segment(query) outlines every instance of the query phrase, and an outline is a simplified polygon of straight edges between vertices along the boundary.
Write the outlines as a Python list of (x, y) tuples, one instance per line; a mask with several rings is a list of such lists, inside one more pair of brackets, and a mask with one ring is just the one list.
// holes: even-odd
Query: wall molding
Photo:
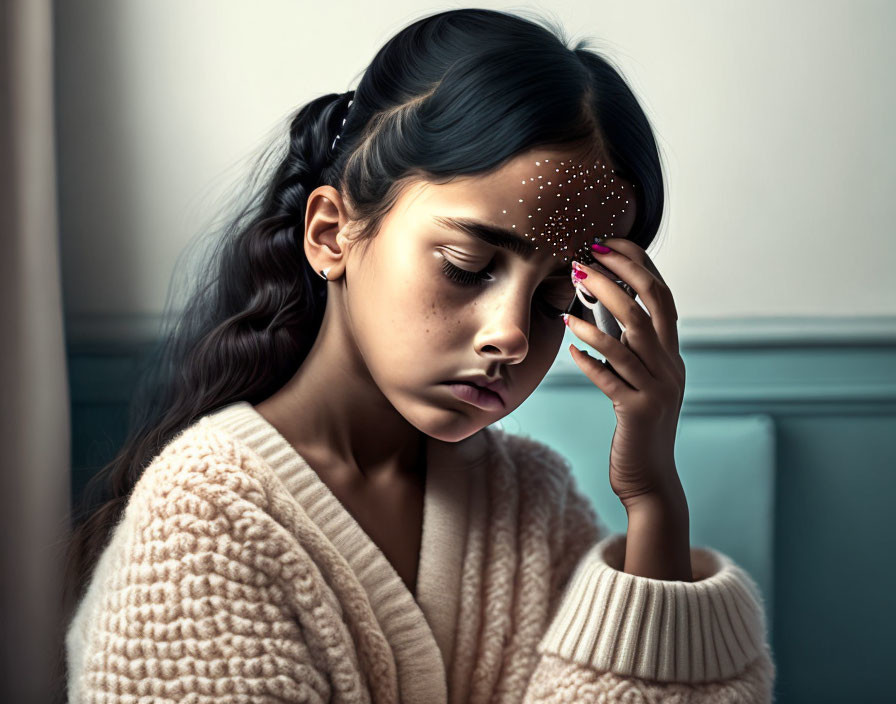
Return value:
[[(687, 368), (687, 383), (682, 413), (773, 412), (777, 414), (817, 415), (833, 412), (855, 414), (890, 414), (896, 411), (896, 315), (859, 318), (830, 317), (742, 318), (679, 320), (679, 338), (681, 353)], [(581, 347), (579, 339), (568, 332), (557, 359), (544, 383), (554, 386), (575, 386), (591, 382), (585, 378), (567, 350), (569, 342)]]
[(685, 319), (679, 320), (679, 334), (681, 350), (686, 351), (692, 349), (712, 349), (728, 347), (750, 347), (769, 348), (781, 346), (788, 347), (878, 345), (896, 347), (896, 316), (827, 316), (821, 317), (799, 316), (782, 317), (742, 317)]
[[(868, 317), (817, 317), (693, 319), (679, 321), (679, 340), (688, 375), (683, 413), (770, 412), (786, 414), (822, 414), (834, 412), (856, 414), (896, 413), (896, 316)], [(136, 359), (157, 343), (162, 321), (160, 314), (137, 315), (74, 315), (67, 317), (67, 346), (72, 368), (72, 390), (76, 399), (107, 403), (129, 398), (130, 388), (126, 380), (133, 372)], [(582, 348), (584, 344), (568, 330), (556, 358), (542, 385), (552, 387), (585, 387), (591, 384), (574, 362), (567, 348), (571, 342)], [(109, 376), (110, 382), (97, 386), (97, 374)]]

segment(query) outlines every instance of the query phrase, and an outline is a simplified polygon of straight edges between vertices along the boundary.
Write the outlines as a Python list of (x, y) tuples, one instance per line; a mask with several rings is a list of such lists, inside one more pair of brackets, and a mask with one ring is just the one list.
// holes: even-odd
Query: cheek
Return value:
[(403, 374), (420, 367), (423, 357), (430, 357), (447, 348), (450, 343), (462, 330), (464, 320), (469, 318), (471, 307), (445, 291), (445, 286), (432, 275), (427, 275), (418, 268), (402, 272), (396, 271), (386, 279), (382, 277), (368, 286), (365, 291), (357, 291), (366, 300), (363, 304), (365, 325), (366, 354), (376, 357), (378, 363)]
[(416, 308), (417, 316), (413, 326), (419, 333), (421, 342), (433, 350), (441, 348), (462, 333), (465, 321), (475, 314), (476, 304), (468, 299), (462, 300), (437, 280), (431, 280), (420, 296)]

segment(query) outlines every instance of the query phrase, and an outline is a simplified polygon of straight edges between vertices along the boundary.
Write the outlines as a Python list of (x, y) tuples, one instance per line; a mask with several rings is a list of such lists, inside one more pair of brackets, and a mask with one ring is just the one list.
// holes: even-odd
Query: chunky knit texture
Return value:
[(416, 594), (412, 594), (380, 550), (293, 447), (247, 402), (236, 402), (203, 417), (173, 439), (145, 469), (105, 549), (66, 634), (70, 702), (134, 703), (315, 702), (432, 704), (578, 702), (770, 702), (775, 670), (767, 640), (762, 599), (752, 578), (725, 555), (708, 547), (691, 547), (694, 582), (656, 580), (623, 573), (625, 534), (610, 535), (578, 488), (565, 458), (536, 440), (489, 427), (456, 444), (428, 438), (423, 530)]

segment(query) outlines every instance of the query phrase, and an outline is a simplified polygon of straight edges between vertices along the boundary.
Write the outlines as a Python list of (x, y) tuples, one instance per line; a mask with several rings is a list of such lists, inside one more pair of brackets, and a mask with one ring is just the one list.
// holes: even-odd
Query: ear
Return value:
[(347, 251), (345, 245), (349, 241), (341, 231), (348, 219), (346, 215), (341, 195), (338, 190), (330, 186), (320, 186), (309, 193), (305, 216), (305, 229), (303, 241), (305, 254), (314, 271), (329, 269), (327, 276), (328, 280), (338, 278), (344, 271)]

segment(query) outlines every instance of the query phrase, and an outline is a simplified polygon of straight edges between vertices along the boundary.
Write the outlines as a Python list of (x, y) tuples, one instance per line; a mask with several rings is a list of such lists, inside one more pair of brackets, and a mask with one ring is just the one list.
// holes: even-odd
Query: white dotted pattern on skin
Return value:
[[(548, 175), (541, 174), (522, 181), (523, 185), (539, 185), (534, 199), (541, 201), (542, 197), (560, 199), (559, 205), (549, 213), (538, 206), (536, 212), (542, 213), (543, 219), (541, 230), (538, 234), (541, 239), (538, 244), (550, 246), (553, 250), (553, 256), (568, 251), (567, 240), (580, 231), (593, 231), (598, 227), (582, 208), (576, 207), (576, 213), (568, 213), (570, 198), (561, 189), (565, 186), (576, 189), (575, 196), (581, 196), (583, 190), (598, 190), (601, 199), (596, 205), (610, 214), (609, 229), (596, 234), (571, 256), (575, 259), (592, 259), (590, 245), (601, 237), (614, 235), (613, 224), (629, 202), (624, 183), (616, 183), (614, 169), (607, 170), (604, 164), (597, 164), (585, 169), (583, 164), (571, 165), (561, 160), (551, 173), (549, 158), (533, 162), (540, 168), (543, 163), (548, 170)], [(536, 235), (526, 231), (525, 236), (535, 241)], [(570, 257), (570, 253), (561, 257), (565, 263)], [(583, 187), (585, 181), (595, 181)], [(584, 208), (588, 208), (588, 203), (580, 203)], [(519, 202), (524, 203), (526, 199), (520, 197)], [(605, 213), (600, 213), (598, 219), (603, 218)], [(533, 220), (533, 215), (529, 213), (528, 218)], [(506, 216), (507, 210), (501, 212)]]

